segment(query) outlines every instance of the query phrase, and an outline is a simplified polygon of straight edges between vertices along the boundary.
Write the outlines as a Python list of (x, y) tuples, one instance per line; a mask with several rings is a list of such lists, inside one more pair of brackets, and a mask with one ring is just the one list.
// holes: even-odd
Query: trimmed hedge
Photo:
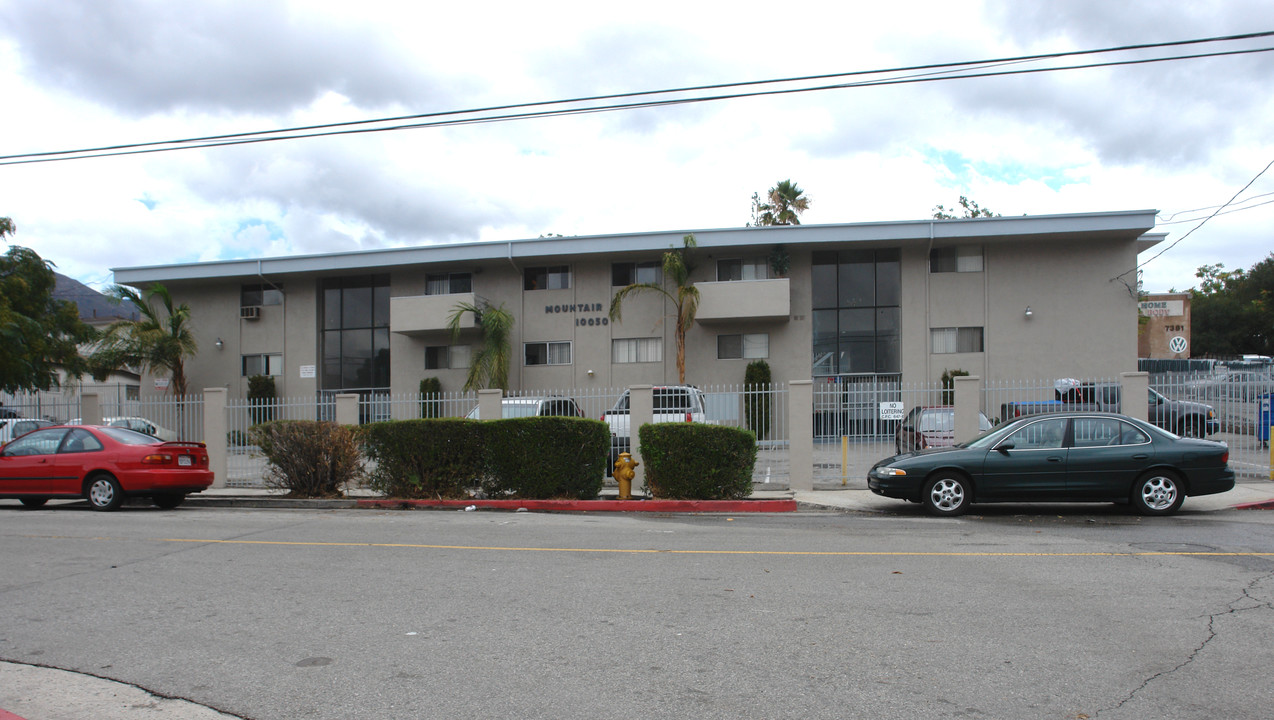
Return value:
[(652, 497), (667, 499), (694, 499), (707, 500), (744, 498), (752, 493), (752, 475), (757, 453), (756, 436), (750, 430), (696, 423), (659, 423), (643, 425), (639, 430), (640, 452), (645, 466), (645, 489)]
[(482, 488), (491, 497), (512, 497), (530, 499), (550, 499), (557, 498), (592, 499), (598, 497), (603, 484), (610, 443), (610, 433), (607, 424), (597, 420), (569, 417), (526, 417), (504, 419), (484, 422), (486, 471)]
[(310, 497), (338, 497), (342, 495), (342, 486), (363, 478), (363, 470), (354, 434), (350, 428), (330, 422), (312, 421), (274, 421), (253, 426), (248, 433), (252, 442), (260, 447), (268, 462), (266, 484), (271, 487), (289, 490), (293, 496)]
[(468, 490), (484, 473), (484, 430), (480, 422), (456, 418), (440, 418), (381, 422), (360, 426), (358, 433), (365, 456), (377, 464), (370, 476), (370, 487), (386, 496), (425, 499), (451, 499), (468, 497)]

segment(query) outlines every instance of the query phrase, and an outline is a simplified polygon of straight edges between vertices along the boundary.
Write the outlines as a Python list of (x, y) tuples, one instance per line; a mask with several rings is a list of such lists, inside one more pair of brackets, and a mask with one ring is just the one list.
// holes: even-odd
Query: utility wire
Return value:
[[(1258, 208), (1265, 205), (1274, 204), (1274, 200), (1267, 200), (1267, 201), (1243, 207), (1236, 207), (1227, 211), (1216, 213), (1216, 216), (1221, 216)], [(1199, 218), (1190, 218), (1176, 221), (1165, 221), (1157, 222), (1157, 226), (1181, 224), (1194, 222)], [(1244, 203), (1249, 202), (1245, 200)]]
[[(923, 65), (889, 69), (841, 73), (594, 96), (570, 99), (495, 106), (483, 108), (304, 126), (292, 128), (70, 150), (0, 156), (0, 165), (23, 164), (223, 146), (314, 137), (493, 122), (615, 111), (742, 98), (850, 88), (1069, 70), (1267, 52), (1274, 48), (1196, 54), (1012, 71), (970, 73), (966, 70), (1074, 56), (1244, 40), (1274, 36), (1274, 31), (1238, 35), (994, 59)], [(943, 70), (911, 77), (889, 78), (811, 87), (574, 108), (414, 123), (384, 127), (334, 130), (372, 124), (462, 116), (493, 112), (731, 88), (791, 83), (916, 71)]]
[[(1158, 224), (1177, 224), (1185, 222), (1192, 222), (1193, 219), (1175, 221), (1172, 219), (1180, 215), (1214, 209), (1224, 206), (1209, 206), (1205, 207), (1179, 211), (1173, 213), (1162, 219)], [(1274, 191), (1270, 193), (1264, 193), (1252, 196), (1240, 202), (1239, 204), (1245, 204), (1257, 199), (1274, 195)], [(1249, 207), (1257, 207), (1268, 203), (1261, 203), (1258, 205)], [(1240, 209), (1250, 209), (1248, 208), (1237, 208)], [(1234, 212), (1237, 210), (1232, 210), (1229, 212)]]
[(1132, 269), (1114, 277), (1110, 280), (1123, 282), (1123, 277), (1142, 268), (1177, 245), (1199, 229), (1210, 220), (1220, 214), (1222, 210), (1232, 204), (1236, 198), (1249, 188), (1259, 178), (1274, 165), (1274, 159), (1270, 162), (1224, 204), (1220, 206), (1193, 228), (1169, 245), (1144, 262), (1138, 264)]

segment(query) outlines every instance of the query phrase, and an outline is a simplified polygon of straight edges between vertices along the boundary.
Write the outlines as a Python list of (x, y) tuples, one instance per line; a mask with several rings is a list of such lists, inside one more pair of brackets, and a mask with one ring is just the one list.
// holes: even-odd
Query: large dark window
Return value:
[(390, 354), (389, 347), (389, 275), (380, 275), (332, 278), (323, 281), (322, 387), (327, 390), (387, 389), (389, 385)]
[(814, 252), (812, 269), (813, 375), (828, 375), (868, 373), (875, 374), (899, 373), (900, 369), (900, 306), (901, 286), (900, 253), (897, 249)]
[(283, 293), (282, 286), (275, 284), (270, 285), (255, 284), (241, 286), (241, 306), (246, 307), (251, 306), (280, 305), (283, 301)]

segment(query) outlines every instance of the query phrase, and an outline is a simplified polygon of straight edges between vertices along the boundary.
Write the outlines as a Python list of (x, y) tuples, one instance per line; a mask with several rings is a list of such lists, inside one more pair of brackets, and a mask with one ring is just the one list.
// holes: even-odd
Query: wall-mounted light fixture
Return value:
[(218, 350), (222, 350), (224, 346), (224, 342), (219, 336), (214, 344)]
[(588, 372), (587, 373), (590, 377), (594, 375), (594, 370), (590, 369), (586, 371)]
[(1025, 318), (1029, 319), (1033, 317), (1033, 312), (1030, 306), (1028, 305), (1025, 310), (1024, 314)]

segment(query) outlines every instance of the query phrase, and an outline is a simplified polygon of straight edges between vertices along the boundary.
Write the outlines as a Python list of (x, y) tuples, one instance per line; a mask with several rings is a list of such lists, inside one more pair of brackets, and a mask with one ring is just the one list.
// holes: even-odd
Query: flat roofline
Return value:
[(1140, 237), (1155, 227), (1156, 210), (1125, 211), (947, 220), (927, 220), (687, 230), (435, 244), (307, 255), (163, 265), (112, 268), (117, 284), (133, 285), (152, 282), (287, 275), (301, 273), (355, 272), (414, 265), (506, 259), (515, 262), (528, 259), (562, 257), (621, 251), (626, 252), (659, 251), (681, 246), (683, 236), (693, 233), (700, 248), (741, 247), (781, 244), (882, 243), (906, 244), (931, 241), (943, 245), (974, 240), (991, 241), (1027, 236), (1077, 235)]

